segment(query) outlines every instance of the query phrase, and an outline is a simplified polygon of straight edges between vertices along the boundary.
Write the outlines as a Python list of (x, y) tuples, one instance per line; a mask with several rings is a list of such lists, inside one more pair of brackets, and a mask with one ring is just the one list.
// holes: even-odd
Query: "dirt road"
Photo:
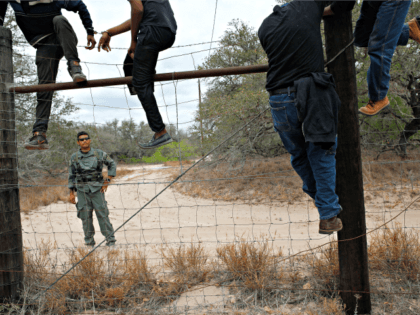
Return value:
[[(170, 188), (160, 196), (125, 225), (116, 233), (117, 247), (122, 249), (137, 247), (145, 250), (149, 259), (158, 263), (161, 259), (155, 248), (164, 243), (178, 245), (192, 242), (200, 242), (213, 256), (217, 246), (234, 241), (236, 237), (251, 240), (258, 240), (264, 237), (272, 242), (273, 250), (277, 251), (280, 247), (285, 255), (294, 253), (329, 242), (333, 237), (318, 235), (318, 212), (309, 199), (302, 195), (302, 201), (290, 204), (277, 202), (253, 203), (239, 201), (229, 202), (188, 197)], [(66, 249), (83, 246), (82, 222), (77, 218), (75, 205), (58, 203), (32, 211), (22, 218), (24, 244), (28, 250), (36, 250), (42, 240), (55, 242), (57, 248), (55, 252), (60, 262), (64, 263), (67, 259)], [(111, 222), (116, 229), (120, 226), (165, 187), (169, 177), (168, 169), (161, 166), (132, 167), (136, 172), (113, 183), (106, 193)], [(376, 227), (403, 209), (414, 198), (409, 193), (399, 190), (396, 194), (385, 191), (379, 191), (367, 198), (367, 219), (368, 229)], [(399, 222), (408, 227), (420, 227), (419, 202), (394, 222)], [(97, 244), (105, 239), (100, 232), (96, 217), (94, 223), (96, 232), (95, 239)]]

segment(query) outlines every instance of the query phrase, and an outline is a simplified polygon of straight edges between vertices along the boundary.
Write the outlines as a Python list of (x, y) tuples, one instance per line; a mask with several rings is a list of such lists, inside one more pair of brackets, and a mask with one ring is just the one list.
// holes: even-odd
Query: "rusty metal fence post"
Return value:
[[(339, 244), (338, 242), (340, 271), (340, 294), (346, 306), (347, 314), (354, 314), (357, 308), (357, 314), (370, 314), (371, 310), (370, 290), (369, 281), (365, 213), (361, 154), (360, 141), (356, 77), (354, 54), (354, 49), (351, 45), (347, 50), (328, 66), (328, 70), (335, 76), (336, 88), (342, 103), (339, 115), (337, 161), (337, 193), (340, 199), (340, 203), (344, 210), (340, 215), (345, 229), (338, 233)], [(353, 37), (352, 30), (352, 18), (351, 11), (337, 16), (325, 18), (326, 51), (328, 60), (335, 56), (340, 50), (351, 42)]]
[(23, 271), (22, 234), (19, 199), (17, 146), (16, 139), (14, 94), (8, 91), (8, 85), (13, 82), (12, 36), (10, 30), (0, 26), (0, 302), (18, 298), (21, 287), (22, 289)]

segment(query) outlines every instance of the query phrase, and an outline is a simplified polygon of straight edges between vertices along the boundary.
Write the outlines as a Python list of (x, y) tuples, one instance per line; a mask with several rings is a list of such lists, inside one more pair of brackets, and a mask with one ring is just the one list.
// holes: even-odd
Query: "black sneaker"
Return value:
[(73, 80), (73, 82), (78, 83), (83, 83), (87, 81), (87, 79), (85, 75), (83, 73), (80, 65), (78, 61), (69, 61), (68, 64), (68, 71)]
[(26, 150), (45, 150), (49, 149), (48, 141), (47, 141), (46, 137), (46, 133), (42, 132), (34, 132), (32, 137), (26, 141), (24, 146)]
[(145, 149), (153, 149), (170, 143), (174, 141), (168, 133), (165, 134), (156, 139), (155, 138), (153, 135), (152, 140), (147, 143), (139, 143), (140, 148)]
[(109, 242), (105, 245), (108, 247), (114, 247), (116, 242), (117, 241), (112, 241), (114, 242)]

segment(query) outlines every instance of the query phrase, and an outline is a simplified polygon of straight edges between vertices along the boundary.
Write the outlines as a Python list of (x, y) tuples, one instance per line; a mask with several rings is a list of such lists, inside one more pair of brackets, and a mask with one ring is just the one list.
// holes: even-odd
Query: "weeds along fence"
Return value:
[[(193, 159), (187, 159), (179, 141), (171, 150), (179, 159), (162, 165), (133, 164), (118, 168), (117, 178), (109, 187), (106, 197), (117, 242), (115, 247), (107, 248), (94, 217), (96, 247), (84, 247), (82, 224), (73, 205), (68, 202), (66, 180), (59, 176), (19, 178), (20, 139), (15, 124), (15, 99), (39, 90), (41, 86), (13, 86), (12, 40), (9, 30), (1, 28), (0, 67), (2, 86), (0, 116), (1, 131), (0, 228), (0, 292), (4, 302), (0, 309), (11, 314), (58, 314), (90, 312), (100, 314), (106, 311), (123, 314), (365, 314), (402, 314), (419, 313), (419, 296), (420, 252), (418, 204), (419, 186), (417, 173), (419, 169), (417, 140), (407, 140), (403, 152), (395, 134), (401, 134), (402, 122), (413, 117), (402, 117), (395, 111), (370, 120), (361, 119), (362, 132), (359, 136), (354, 62), (349, 29), (351, 22), (330, 20), (326, 25), (326, 48), (330, 71), (334, 74), (343, 106), (340, 115), (341, 128), (337, 156), (337, 190), (344, 210), (341, 215), (345, 228), (338, 238), (318, 234), (319, 215), (311, 200), (301, 191), (301, 181), (291, 167), (288, 154), (279, 146), (273, 158), (257, 154), (241, 154), (244, 140), (270, 118), (268, 104), (260, 104), (247, 112), (226, 109), (196, 120), (201, 128), (202, 147)], [(160, 107), (177, 135), (179, 129), (188, 124), (179, 113), (183, 105), (191, 102), (201, 106), (199, 94), (192, 100), (184, 97), (183, 89), (191, 89), (192, 83), (187, 78), (262, 72), (267, 66), (250, 67), (158, 75), (175, 100)], [(209, 144), (206, 128), (211, 128), (211, 120), (233, 112), (238, 116), (241, 123), (219, 135)], [(79, 105), (95, 114), (102, 109), (124, 110), (105, 101), (97, 102), (92, 91), (92, 103)], [(109, 140), (97, 132), (92, 132), (95, 147), (101, 148)], [(77, 88), (71, 83), (43, 85), (44, 89)], [(130, 79), (118, 78), (105, 84), (127, 84)], [(64, 132), (53, 141), (69, 141)], [(141, 108), (130, 108), (127, 100), (128, 117)], [(88, 89), (105, 83), (90, 81)], [(126, 99), (124, 87), (117, 90)], [(172, 107), (176, 109), (169, 116), (168, 109)], [(34, 160), (42, 158), (35, 152)], [(43, 199), (38, 206), (35, 199)]]

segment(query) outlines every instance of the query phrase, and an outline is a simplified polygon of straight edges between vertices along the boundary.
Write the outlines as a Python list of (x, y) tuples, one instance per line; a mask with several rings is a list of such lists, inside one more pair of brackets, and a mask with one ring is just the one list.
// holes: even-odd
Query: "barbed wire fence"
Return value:
[[(231, 165), (229, 161), (211, 165), (214, 160), (226, 153), (226, 146), (238, 140), (238, 135), (269, 110), (268, 106), (250, 114), (251, 118), (217, 142), (217, 146), (191, 165), (185, 164), (182, 152), (178, 151), (180, 165), (185, 168), (141, 165), (132, 168), (135, 172), (110, 185), (107, 195), (111, 221), (116, 229), (117, 246), (110, 249), (103, 246), (104, 240), (91, 250), (82, 245), (83, 233), (74, 206), (68, 203), (52, 204), (25, 215), (20, 223), (19, 201), (16, 194), (25, 186), (18, 183), (17, 138), (14, 120), (13, 97), (20, 87), (9, 87), (13, 71), (6, 50), (11, 51), (11, 36), (2, 30), (2, 58), (0, 62), (3, 87), (1, 106), (2, 138), (0, 200), (2, 207), (0, 261), (5, 261), (0, 271), (2, 296), (18, 295), (25, 297), (15, 304), (26, 310), (36, 308), (45, 313), (78, 313), (84, 310), (142, 313), (165, 313), (182, 314), (198, 312), (215, 313), (267, 313), (291, 311), (298, 314), (297, 306), (348, 292), (358, 308), (360, 296), (370, 295), (384, 304), (377, 306), (384, 314), (397, 311), (417, 313), (419, 293), (418, 278), (419, 271), (418, 216), (418, 177), (415, 173), (419, 164), (416, 144), (403, 160), (396, 156), (363, 151), (363, 173), (365, 185), (366, 233), (338, 240), (343, 243), (370, 236), (370, 262), (374, 270), (388, 274), (383, 281), (380, 277), (371, 278), (371, 290), (343, 290), (338, 281), (339, 265), (335, 238), (318, 234), (318, 214), (311, 201), (300, 192), (298, 177), (288, 164), (286, 154), (276, 159), (256, 157), (248, 158), (245, 166)], [(255, 198), (256, 194), (245, 195), (244, 189), (227, 201), (220, 196), (232, 190), (236, 184), (250, 190), (277, 189), (281, 197)], [(113, 107), (96, 103), (92, 93), (92, 104), (78, 104), (93, 108), (94, 125), (102, 125), (95, 120), (94, 109)], [(198, 99), (178, 101), (178, 96), (171, 105), (161, 105), (161, 109), (198, 101)], [(172, 85), (175, 93), (179, 88), (175, 73), (170, 75), (168, 87)], [(397, 119), (387, 115), (377, 119), (383, 126)], [(377, 127), (368, 125), (366, 133), (382, 133)], [(206, 198), (196, 192), (196, 187), (209, 190)], [(394, 145), (376, 141), (370, 146), (389, 147)], [(40, 190), (60, 185), (33, 185)], [(395, 301), (402, 296), (408, 300), (405, 306)], [(177, 126), (190, 124), (175, 118)], [(341, 254), (340, 261), (355, 259)], [(127, 100), (127, 113), (141, 108), (130, 108)], [(98, 148), (101, 144), (101, 137), (98, 133)]]

